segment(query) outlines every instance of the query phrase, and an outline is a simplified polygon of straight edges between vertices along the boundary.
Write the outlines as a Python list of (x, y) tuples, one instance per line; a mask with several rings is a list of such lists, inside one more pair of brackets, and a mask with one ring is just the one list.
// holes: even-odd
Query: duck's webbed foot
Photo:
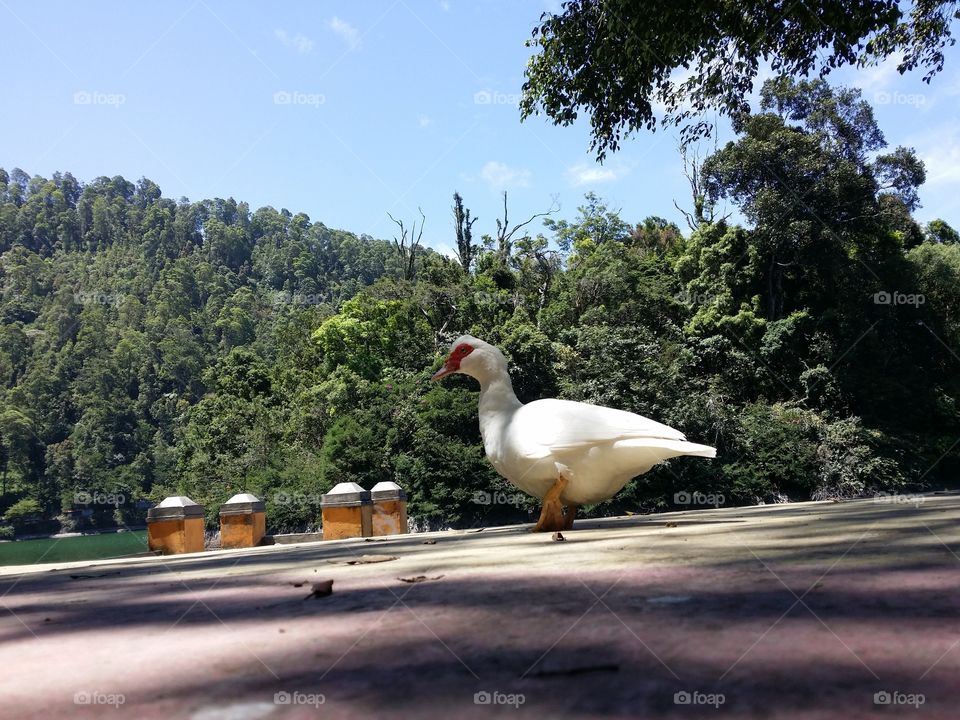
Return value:
[[(537, 523), (530, 531), (534, 532), (556, 532), (567, 528), (560, 498), (566, 488), (568, 481), (566, 477), (560, 475), (554, 484), (546, 494), (543, 501), (543, 507)], [(572, 514), (570, 521), (572, 525)]]

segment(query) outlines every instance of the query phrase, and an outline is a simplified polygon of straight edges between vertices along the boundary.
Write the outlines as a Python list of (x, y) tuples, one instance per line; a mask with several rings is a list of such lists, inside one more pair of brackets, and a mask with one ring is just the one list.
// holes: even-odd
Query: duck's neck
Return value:
[(514, 413), (523, 405), (515, 395), (509, 375), (505, 368), (484, 368), (483, 372), (473, 374), (481, 386), (478, 411), (480, 431), (484, 441), (485, 452), (495, 466), (502, 454), (505, 441), (504, 436)]
[(485, 418), (491, 418), (505, 414), (510, 414), (523, 405), (516, 396), (508, 373), (502, 372), (478, 378), (481, 388), (479, 400), (479, 412), (482, 425)]

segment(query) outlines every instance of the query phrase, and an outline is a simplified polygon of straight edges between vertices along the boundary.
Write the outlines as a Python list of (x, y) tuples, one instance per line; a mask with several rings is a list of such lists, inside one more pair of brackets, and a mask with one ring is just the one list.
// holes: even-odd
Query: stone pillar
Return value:
[(265, 534), (265, 503), (252, 494), (245, 493), (232, 496), (219, 510), (221, 549), (254, 547), (259, 544)]
[(157, 506), (148, 510), (147, 521), (148, 547), (152, 551), (160, 551), (164, 554), (177, 554), (204, 551), (204, 508), (185, 496), (173, 496), (165, 499)]
[(372, 502), (370, 493), (356, 483), (346, 482), (337, 485), (328, 493), (321, 496), (323, 539), (328, 540), (355, 537), (371, 537), (371, 520)]
[(389, 481), (384, 481), (375, 485), (370, 492), (373, 503), (372, 512), (372, 536), (378, 536), (404, 534), (408, 532), (406, 507), (407, 503), (405, 491), (396, 483)]

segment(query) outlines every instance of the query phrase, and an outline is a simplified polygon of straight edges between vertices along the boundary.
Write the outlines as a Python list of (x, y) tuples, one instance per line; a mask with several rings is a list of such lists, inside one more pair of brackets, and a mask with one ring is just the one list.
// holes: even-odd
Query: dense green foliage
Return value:
[[(31, 178), (19, 170), (0, 173), (0, 515), (21, 530), (61, 514), (65, 526), (134, 522), (148, 502), (185, 493), (214, 511), (229, 495), (246, 490), (266, 497), (273, 532), (316, 526), (320, 494), (336, 482), (396, 480), (410, 492), (410, 514), (433, 523), (465, 525), (526, 517), (531, 505), (476, 502), (487, 493), (514, 494), (484, 460), (476, 421), (476, 384), (461, 375), (435, 385), (428, 378), (452, 338), (469, 331), (506, 351), (521, 400), (554, 395), (633, 410), (680, 428), (693, 440), (718, 446), (717, 461), (683, 458), (664, 463), (593, 513), (671, 506), (677, 491), (719, 492), (728, 503), (841, 496), (943, 481), (958, 469), (955, 439), (960, 431), (960, 248), (955, 231), (942, 220), (920, 229), (911, 217), (924, 168), (907, 148), (880, 155), (886, 143), (860, 93), (778, 79), (765, 86), (763, 112), (738, 122), (738, 139), (708, 158), (701, 169), (698, 223), (689, 238), (660, 217), (630, 224), (592, 194), (572, 219), (548, 218), (544, 235), (471, 239), (472, 223), (459, 195), (453, 205), (460, 262), (419, 248), (411, 259), (391, 243), (331, 229), (302, 215), (225, 200), (178, 202), (164, 198), (154, 182), (99, 178), (84, 186), (68, 174)], [(749, 227), (710, 220), (712, 209), (726, 200), (739, 206)]]
[(805, 2), (758, 0), (690, 0), (681, 3), (670, 0), (565, 0), (559, 13), (544, 12), (528, 44), (536, 50), (527, 67), (522, 110), (525, 117), (541, 111), (558, 124), (569, 125), (584, 111), (591, 117), (592, 145), (600, 158), (617, 149), (624, 135), (640, 128), (655, 130), (658, 124), (673, 126), (692, 121), (682, 129), (686, 138), (701, 136), (710, 129), (703, 117), (708, 109), (734, 118), (748, 109), (747, 99), (763, 60), (776, 72), (791, 76), (827, 75), (833, 68), (851, 64), (865, 66), (895, 55), (900, 73), (922, 67), (927, 81), (944, 66), (943, 49), (952, 42), (950, 23), (960, 15), (955, 1), (921, 0), (900, 3), (895, 0), (809, 0)]

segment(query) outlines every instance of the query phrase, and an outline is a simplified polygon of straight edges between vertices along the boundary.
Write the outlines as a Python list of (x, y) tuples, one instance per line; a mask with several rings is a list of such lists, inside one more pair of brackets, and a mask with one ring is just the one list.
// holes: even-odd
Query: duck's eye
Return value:
[(468, 353), (468, 351), (469, 351), (467, 347), (461, 347), (460, 350), (460, 354), (464, 355)]

